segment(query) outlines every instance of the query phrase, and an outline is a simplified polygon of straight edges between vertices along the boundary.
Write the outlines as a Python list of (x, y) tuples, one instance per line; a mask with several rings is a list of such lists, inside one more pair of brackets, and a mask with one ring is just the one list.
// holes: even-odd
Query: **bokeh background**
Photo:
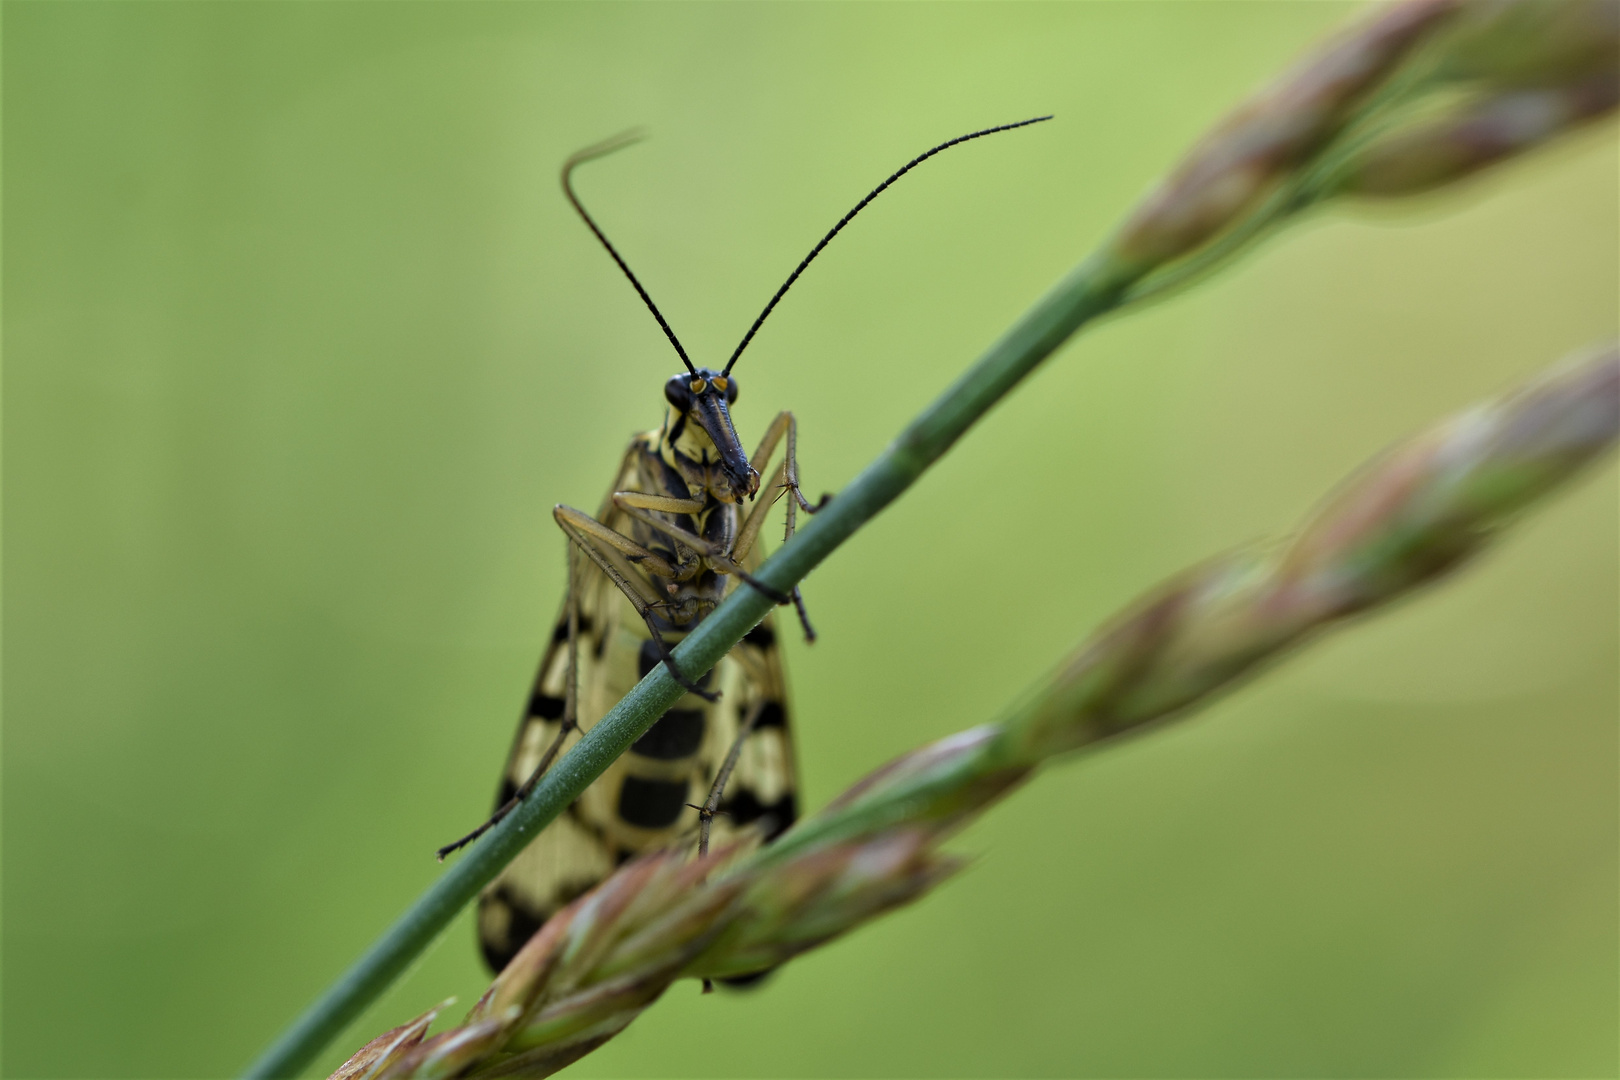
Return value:
[[(779, 309), (738, 369), (745, 442), (784, 406), (798, 412), (806, 484), (835, 491), (1107, 228), (1202, 128), (1356, 8), (1332, 3), (750, 5), (11, 3), (4, 14), (4, 1074), (9, 1077), (223, 1077), (244, 1064), (438, 873), (431, 849), (480, 820), (563, 583), (553, 502), (594, 507), (630, 432), (656, 424), (674, 359), (649, 316), (559, 196), (555, 169), (571, 150), (638, 123), (654, 137), (580, 174), (580, 189), (698, 359), (721, 360), (786, 272), (849, 205), (912, 153), (969, 129), (1054, 111), (1055, 122), (958, 148), (906, 179), (840, 238)], [(1052, 770), (959, 840), (977, 865), (924, 902), (792, 965), (757, 994), (704, 996), (685, 983), (574, 1076), (1614, 1076), (1617, 1063), (1617, 497), (1612, 463), (1586, 476), (1464, 576), (1303, 654), (1191, 722)], [(1611, 126), (1469, 186), (1409, 205), (1314, 218), (1190, 293), (1089, 330), (1055, 357), (916, 487), (807, 581), (820, 643), (788, 642), (807, 804), (815, 807), (892, 754), (992, 716), (1113, 608), (1184, 563), (1291, 524), (1342, 473), (1402, 434), (1617, 330), (1617, 153)], [(322, 1074), (371, 1035), (454, 993), (471, 1002), (484, 980), (466, 918), (324, 1057)]]

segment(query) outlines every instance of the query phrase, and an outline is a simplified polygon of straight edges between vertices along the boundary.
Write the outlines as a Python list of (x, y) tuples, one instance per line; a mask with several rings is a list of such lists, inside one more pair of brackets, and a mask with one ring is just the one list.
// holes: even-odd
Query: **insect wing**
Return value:
[[(614, 851), (579, 814), (576, 803), (545, 828), (480, 894), (478, 913), (478, 934), (483, 955), (493, 969), (500, 970), (549, 916), (608, 876), (616, 865)], [(569, 608), (565, 597), (507, 758), (495, 804), (498, 809), (528, 780), (561, 730), (566, 703), (569, 657), (568, 636)], [(595, 692), (601, 683), (602, 668), (613, 661), (607, 645), (619, 635), (620, 595), (606, 575), (569, 543), (571, 587), (577, 591), (577, 628), (576, 715), (583, 731), (606, 713)], [(619, 490), (629, 478), (630, 459), (628, 455), (612, 490)], [(582, 734), (576, 730), (566, 738), (560, 751), (565, 753)], [(611, 500), (604, 505), (602, 520), (610, 524)]]
[[(769, 841), (795, 823), (798, 810), (798, 782), (790, 702), (774, 615), (767, 615), (726, 657), (738, 670), (729, 727), (712, 761), (722, 762), (740, 723), (757, 707), (759, 711), (722, 797), (712, 836), (720, 844), (739, 829), (760, 830)], [(757, 545), (742, 563), (752, 573), (762, 560)]]

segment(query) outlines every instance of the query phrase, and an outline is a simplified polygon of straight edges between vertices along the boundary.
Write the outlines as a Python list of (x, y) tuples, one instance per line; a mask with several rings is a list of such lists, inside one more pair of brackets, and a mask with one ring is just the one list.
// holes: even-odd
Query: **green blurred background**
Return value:
[[(655, 424), (676, 358), (556, 190), (556, 167), (571, 150), (638, 123), (654, 138), (581, 174), (580, 189), (700, 362), (720, 360), (808, 245), (880, 177), (927, 145), (978, 127), (1054, 111), (1056, 122), (960, 147), (907, 179), (848, 231), (786, 300), (740, 366), (739, 429), (750, 443), (778, 408), (797, 411), (807, 486), (836, 490), (1105, 230), (1199, 131), (1355, 7), (1326, 3), (940, 5), (58, 4), (4, 5), (4, 1075), (11, 1077), (221, 1077), (240, 1067), (437, 875), (431, 850), (481, 818), (563, 580), (551, 504), (596, 505), (629, 433)], [(1191, 722), (1051, 771), (958, 842), (976, 866), (925, 902), (794, 964), (758, 994), (704, 996), (685, 983), (575, 1076), (1614, 1076), (1617, 1064), (1617, 497), (1610, 464), (1579, 482), (1458, 580), (1313, 650)], [(1617, 329), (1617, 153), (1612, 127), (1417, 205), (1316, 218), (1186, 296), (1092, 329), (1054, 358), (911, 492), (807, 581), (821, 643), (789, 642), (806, 801), (814, 807), (890, 755), (991, 716), (1121, 602), (1191, 560), (1288, 525), (1349, 468), (1401, 435)], [(484, 982), (466, 918), (324, 1057), (323, 1074), (368, 1037), (453, 993), (470, 1003)]]

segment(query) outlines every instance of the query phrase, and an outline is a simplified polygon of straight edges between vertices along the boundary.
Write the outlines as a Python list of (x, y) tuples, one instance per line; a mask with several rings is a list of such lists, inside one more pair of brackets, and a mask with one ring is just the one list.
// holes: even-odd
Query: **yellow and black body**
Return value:
[[(676, 376), (665, 393), (670, 402), (663, 427), (635, 436), (624, 457), (612, 492), (593, 519), (563, 505), (554, 510), (559, 524), (576, 544), (569, 599), (560, 613), (504, 771), (496, 807), (508, 806), (561, 737), (562, 751), (592, 726), (739, 582), (735, 569), (757, 563), (756, 533), (772, 497), (757, 500), (745, 518), (745, 501), (759, 489), (759, 474), (794, 419), (781, 413), (752, 462), (740, 448), (726, 408), (736, 399), (736, 381), (700, 369), (699, 378)], [(766, 617), (492, 882), (479, 899), (478, 933), (485, 958), (498, 971), (550, 914), (603, 879), (625, 858), (699, 833), (700, 808), (746, 721), (752, 721), (717, 806), (712, 827), (722, 842), (744, 828), (771, 839), (795, 820), (797, 785), (789, 703), (773, 617)], [(572, 679), (575, 722), (565, 733)], [(772, 496), (781, 496), (786, 466), (778, 470)], [(702, 539), (706, 554), (682, 539)], [(702, 380), (706, 389), (691, 393), (690, 384)]]
[[(815, 512), (799, 487), (795, 417), (785, 410), (774, 418), (751, 457), (745, 454), (730, 417), (739, 389), (731, 369), (775, 306), (812, 261), (853, 217), (905, 173), (952, 145), (1048, 119), (1043, 117), (970, 133), (934, 147), (908, 162), (859, 202), (823, 237), (780, 286), (720, 371), (695, 366), (650, 296), (577, 198), (570, 179), (576, 166), (636, 141), (634, 135), (619, 136), (573, 155), (561, 171), (564, 194), (650, 310), (686, 369), (665, 382), (666, 415), (662, 426), (632, 439), (609, 492), (595, 516), (559, 504), (553, 516), (569, 540), (569, 590), (541, 662), (504, 769), (494, 815), (478, 829), (440, 851), (440, 857), (475, 839), (519, 804), (558, 755), (598, 722), (651, 669), (662, 662), (688, 692), (487, 886), (479, 899), (478, 930), (484, 957), (499, 970), (549, 917), (639, 852), (683, 842), (705, 851), (715, 829), (722, 840), (745, 831), (767, 841), (791, 825), (797, 812), (792, 720), (774, 618), (767, 617), (700, 679), (691, 682), (675, 668), (669, 650), (737, 587), (755, 587), (780, 604), (793, 603), (808, 640), (814, 639), (798, 588), (781, 595), (753, 578), (760, 530), (769, 507), (787, 495), (784, 539), (792, 537), (798, 511)], [(769, 470), (779, 445), (784, 459)]]

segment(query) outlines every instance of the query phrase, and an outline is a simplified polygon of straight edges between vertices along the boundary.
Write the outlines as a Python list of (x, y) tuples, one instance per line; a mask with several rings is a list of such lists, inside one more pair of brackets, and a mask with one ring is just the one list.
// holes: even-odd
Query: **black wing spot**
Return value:
[[(480, 942), (484, 959), (494, 972), (499, 973), (540, 928), (550, 916), (535, 910), (507, 888), (498, 886), (495, 891), (480, 898)], [(589, 891), (600, 883), (600, 878), (586, 877), (558, 882), (553, 891), (554, 912)], [(498, 941), (486, 935), (487, 927), (482, 918), (484, 907), (498, 905), (506, 910), (506, 929)]]
[(786, 715), (783, 706), (778, 701), (767, 701), (763, 706), (759, 716), (755, 722), (755, 729), (774, 728), (786, 727)]
[[(553, 643), (560, 644), (566, 644), (568, 637), (568, 621), (565, 616), (555, 627), (552, 636)], [(583, 636), (589, 633), (591, 629), (591, 621), (581, 614), (578, 618), (578, 635)]]
[(619, 817), (628, 824), (639, 827), (655, 829), (668, 827), (678, 819), (688, 800), (688, 784), (686, 780), (677, 781), (651, 780), (627, 775), (621, 788), (617, 810)]
[(503, 888), (484, 902), (498, 904), (505, 908), (507, 913), (507, 924), (504, 934), (497, 940), (481, 935), (480, 942), (485, 963), (496, 973), (500, 972), (546, 921), (521, 905)]
[(752, 791), (744, 789), (738, 791), (721, 806), (735, 824), (742, 825), (765, 819), (765, 840), (768, 842), (787, 830), (797, 818), (796, 796), (790, 792), (772, 804), (763, 804)]
[[(643, 678), (662, 662), (662, 657), (657, 645), (652, 639), (642, 641), (638, 657), (638, 678)], [(713, 668), (696, 680), (697, 685), (707, 689), (712, 678)]]
[(565, 706), (565, 699), (547, 695), (537, 690), (532, 694), (528, 707), (528, 716), (549, 720), (556, 720), (562, 717)]
[(638, 755), (659, 760), (673, 760), (694, 755), (701, 746), (706, 726), (706, 716), (702, 709), (671, 709), (631, 746), (631, 750)]
[(776, 636), (772, 628), (761, 623), (752, 629), (744, 636), (743, 641), (762, 649), (769, 649), (775, 644)]
[(584, 813), (577, 800), (567, 807), (565, 812), (574, 823), (590, 835), (599, 839), (602, 837), (603, 831), (599, 824), (592, 820)]
[(638, 659), (638, 678), (643, 678), (662, 661), (656, 643), (649, 639), (641, 643)]

